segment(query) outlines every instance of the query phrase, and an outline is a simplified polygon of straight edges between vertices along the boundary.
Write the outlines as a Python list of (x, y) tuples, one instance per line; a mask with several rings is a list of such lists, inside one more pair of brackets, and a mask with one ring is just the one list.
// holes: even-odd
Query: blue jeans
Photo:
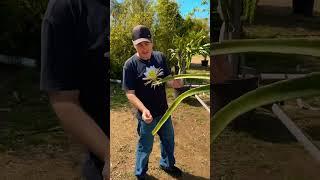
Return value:
[[(137, 130), (139, 135), (139, 140), (137, 146), (136, 154), (136, 158), (135, 175), (138, 176), (144, 176), (148, 170), (148, 166), (149, 156), (152, 150), (154, 140), (154, 136), (152, 135), (152, 131), (158, 122), (161, 118), (160, 116), (153, 119), (153, 121), (149, 124), (145, 123), (142, 119), (138, 118), (138, 126)], [(158, 132), (160, 139), (161, 156), (160, 163), (161, 166), (168, 167), (174, 166), (175, 162), (174, 153), (174, 132), (171, 117), (164, 123), (164, 124)]]
[(102, 173), (103, 166), (104, 164), (91, 153), (87, 153), (85, 157), (84, 162), (82, 168), (82, 174), (84, 179), (87, 180), (103, 180)]

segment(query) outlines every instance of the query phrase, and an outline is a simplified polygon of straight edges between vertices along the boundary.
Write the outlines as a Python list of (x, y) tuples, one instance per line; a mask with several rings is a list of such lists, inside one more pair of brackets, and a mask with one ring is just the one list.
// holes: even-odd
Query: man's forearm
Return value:
[(104, 133), (87, 113), (83, 111), (81, 107), (77, 104), (68, 102), (53, 102), (52, 105), (57, 115), (58, 116), (65, 131), (69, 133), (88, 148), (92, 152), (99, 157), (100, 160), (105, 161), (106, 159), (109, 160), (109, 153), (110, 155), (109, 149), (110, 145), (109, 144), (109, 140)]
[(146, 109), (147, 109), (144, 105), (136, 95), (132, 93), (128, 94), (127, 92), (127, 97), (130, 103), (136, 108), (142, 112)]

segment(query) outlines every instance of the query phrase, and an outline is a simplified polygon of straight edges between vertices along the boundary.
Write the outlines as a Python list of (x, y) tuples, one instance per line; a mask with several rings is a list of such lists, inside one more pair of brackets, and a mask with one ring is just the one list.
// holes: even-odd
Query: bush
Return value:
[(40, 60), (41, 38), (41, 29), (42, 17), (45, 12), (48, 0), (2, 0), (0, 7), (0, 19), (1, 23), (0, 28), (0, 53), (16, 56), (21, 56), (28, 57)]
[(148, 27), (152, 27), (153, 18), (154, 14), (153, 7), (153, 2), (146, 0), (136, 0), (134, 1), (130, 0), (126, 0), (120, 4), (115, 2), (114, 8), (112, 12), (111, 24), (110, 41), (110, 56), (111, 78), (121, 79), (122, 75), (122, 68), (125, 61), (135, 53), (132, 42), (132, 30), (136, 25), (141, 24), (145, 25)]

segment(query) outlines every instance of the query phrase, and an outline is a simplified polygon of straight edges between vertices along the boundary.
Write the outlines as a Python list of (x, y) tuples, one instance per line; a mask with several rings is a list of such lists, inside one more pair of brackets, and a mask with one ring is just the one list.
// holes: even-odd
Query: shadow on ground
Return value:
[(307, 30), (319, 30), (320, 28), (320, 16), (308, 17), (306, 17), (302, 15), (297, 15), (292, 13), (292, 8), (290, 7), (281, 7), (266, 5), (259, 5), (257, 9), (255, 18), (254, 23), (256, 25), (265, 25), (278, 27), (291, 28), (299, 28), (297, 27), (303, 28)]
[(307, 135), (308, 134), (311, 138), (312, 136), (312, 140), (315, 140), (320, 141), (320, 125), (316, 126), (310, 126), (306, 127), (305, 131)]
[[(178, 178), (176, 178), (172, 177), (175, 179), (182, 180), (187, 180), (185, 179), (190, 180), (208, 180), (210, 179), (198, 176), (193, 175), (187, 172), (183, 172), (182, 177)], [(158, 180), (157, 178), (153, 176), (148, 174), (146, 177), (147, 180)]]
[[(193, 96), (188, 98), (187, 98), (183, 100), (183, 103), (185, 103), (189, 105), (190, 106), (197, 107), (201, 107), (202, 106), (200, 102)], [(207, 101), (206, 103), (208, 104)]]
[(233, 130), (238, 131), (246, 132), (247, 133), (253, 137), (264, 141), (275, 143), (287, 143), (296, 142), (296, 140), (291, 134), (288, 129), (284, 126), (280, 120), (272, 114), (267, 112), (257, 110), (245, 118), (237, 119), (231, 124)]
[(188, 180), (208, 180), (208, 178), (200, 177), (201, 176), (196, 176), (186, 172), (183, 172), (183, 174), (181, 178), (179, 178), (177, 179), (183, 180), (187, 179)]

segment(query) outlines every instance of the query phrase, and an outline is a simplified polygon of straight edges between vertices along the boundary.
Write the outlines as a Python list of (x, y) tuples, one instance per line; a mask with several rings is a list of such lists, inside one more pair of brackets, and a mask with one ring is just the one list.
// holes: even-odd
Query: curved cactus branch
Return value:
[(159, 121), (155, 128), (153, 129), (152, 134), (155, 135), (161, 127), (171, 115), (173, 112), (181, 102), (184, 99), (190, 96), (204, 92), (210, 92), (210, 85), (205, 85), (200, 87), (192, 89), (191, 89), (183, 93), (174, 100), (172, 104), (167, 110), (166, 112)]
[(230, 122), (237, 117), (242, 114), (261, 106), (276, 102), (290, 99), (300, 97), (315, 96), (320, 95), (320, 73), (312, 73), (308, 75), (301, 78), (280, 81), (272, 84), (264, 86), (255, 90), (249, 92), (234, 100), (218, 111), (213, 117), (213, 121), (211, 124), (211, 142), (215, 139)]
[(151, 84), (154, 86), (154, 85), (158, 85), (169, 81), (171, 80), (178, 79), (203, 79), (210, 80), (210, 73), (200, 73), (202, 74), (198, 73), (200, 74), (181, 74), (173, 76), (168, 76), (164, 78), (157, 81), (155, 81)]

